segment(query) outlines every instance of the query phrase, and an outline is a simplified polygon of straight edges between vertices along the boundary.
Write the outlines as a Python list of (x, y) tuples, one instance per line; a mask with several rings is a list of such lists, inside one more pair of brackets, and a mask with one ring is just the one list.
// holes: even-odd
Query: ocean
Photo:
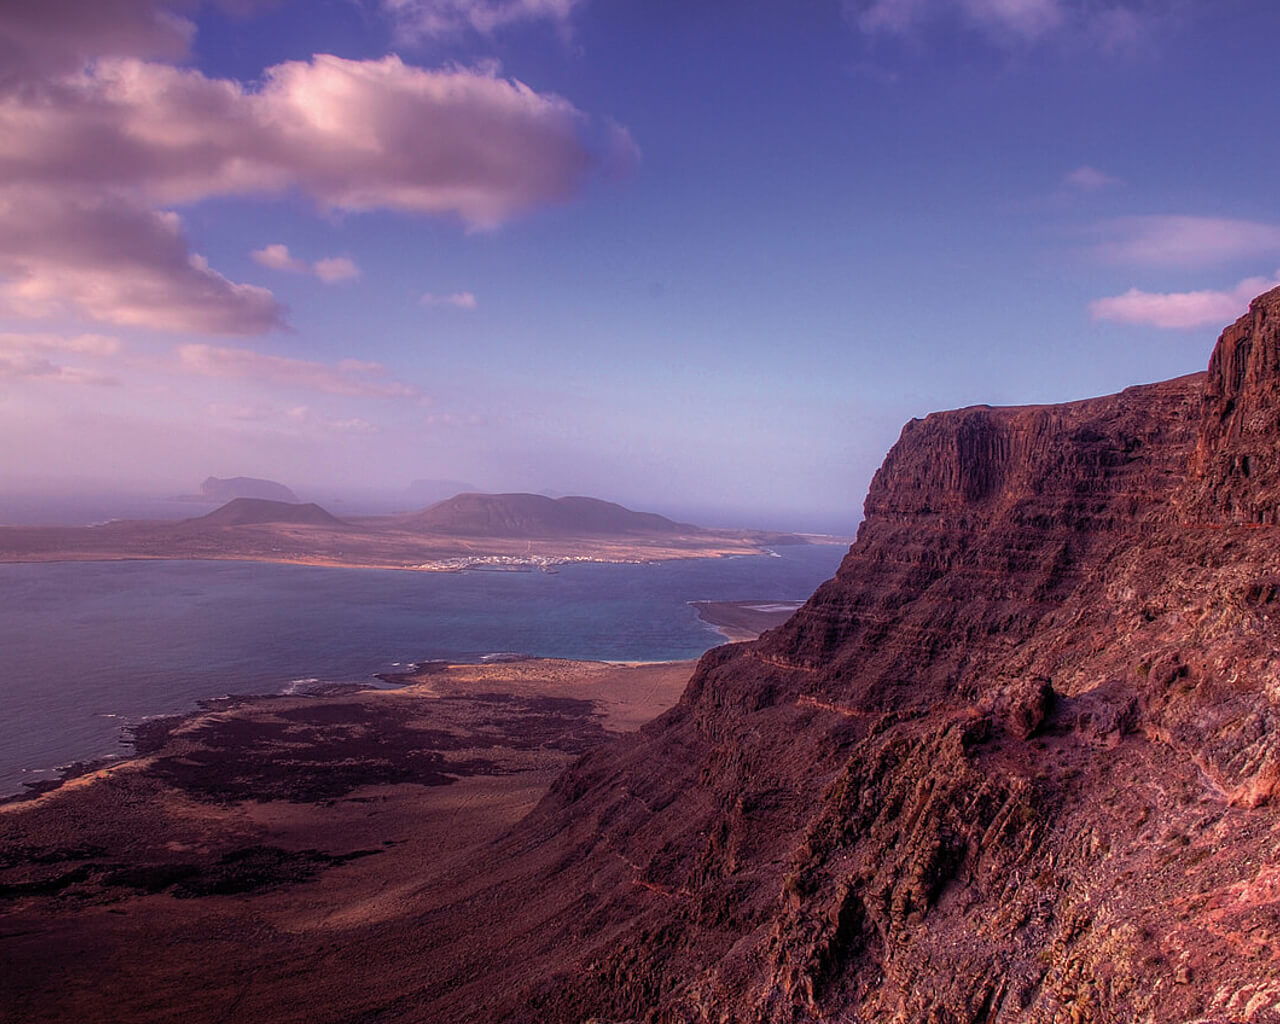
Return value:
[(0, 565), (0, 796), (20, 792), (25, 782), (47, 779), (67, 763), (121, 754), (126, 726), (149, 716), (189, 711), (198, 700), (225, 695), (273, 693), (328, 683), (373, 683), (373, 676), (427, 660), (471, 661), (502, 654), (607, 660), (671, 660), (695, 657), (724, 640), (687, 603), (694, 600), (802, 600), (836, 571), (844, 546), (780, 547), (778, 555), (686, 560), (634, 565), (570, 564), (556, 572), (473, 572), (445, 574), (307, 567), (224, 561), (145, 561)]

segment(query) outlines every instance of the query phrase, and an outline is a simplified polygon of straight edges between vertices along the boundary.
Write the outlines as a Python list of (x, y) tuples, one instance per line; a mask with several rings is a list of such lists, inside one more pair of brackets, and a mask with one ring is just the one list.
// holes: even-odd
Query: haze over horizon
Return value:
[(869, 478), (906, 419), (953, 406), (1067, 401), (1203, 369), (1216, 334), (1280, 276), (1280, 230), (1271, 171), (1280, 145), (1257, 116), (1276, 88), (1269, 50), (1280, 32), (1280, 8), (1263, 0), (832, 0), (820, 4), (658, 5), (627, 0), (52, 0), (0, 7), (0, 430), (18, 442), (0, 448), (0, 491), (66, 493), (113, 485), (132, 492), (181, 494), (207, 475), (275, 478), (305, 495), (404, 492), (415, 479), (463, 479), (484, 490), (586, 494), (703, 523), (852, 530)]

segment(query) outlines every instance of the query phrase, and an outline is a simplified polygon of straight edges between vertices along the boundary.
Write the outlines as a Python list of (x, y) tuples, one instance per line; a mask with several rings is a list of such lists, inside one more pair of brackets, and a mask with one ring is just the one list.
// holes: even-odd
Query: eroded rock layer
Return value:
[[(839, 571), (783, 628), (705, 656), (681, 703), (628, 745), (603, 747), (583, 759), (497, 853), (510, 870), (477, 904), (508, 922), (495, 932), (459, 925), (455, 908), (427, 914), (459, 966), (436, 974), (430, 1008), (461, 1020), (729, 1022), (1280, 1021), (1280, 825), (1273, 799), (1280, 774), (1280, 535), (1280, 290), (1264, 296), (1220, 339), (1209, 372), (1065, 406), (960, 410), (910, 422), (873, 481), (861, 532)], [(475, 960), (497, 964), (506, 984), (470, 980)]]

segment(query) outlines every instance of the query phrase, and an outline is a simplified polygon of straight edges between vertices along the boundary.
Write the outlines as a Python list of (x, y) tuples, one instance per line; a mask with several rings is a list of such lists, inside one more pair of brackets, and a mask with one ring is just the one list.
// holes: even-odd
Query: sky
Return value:
[(1280, 220), (1273, 187), (1280, 143), (1268, 113), (1277, 97), (1280, 6), (1268, 0), (703, 0), (0, 0), (0, 438), (0, 492), (191, 491), (206, 475), (271, 477), (307, 496), (404, 493), (414, 479), (454, 479), (484, 490), (587, 494), (717, 524), (852, 532), (869, 479), (907, 419), (950, 407), (1066, 401), (1203, 369), (1219, 331), (1280, 277)]

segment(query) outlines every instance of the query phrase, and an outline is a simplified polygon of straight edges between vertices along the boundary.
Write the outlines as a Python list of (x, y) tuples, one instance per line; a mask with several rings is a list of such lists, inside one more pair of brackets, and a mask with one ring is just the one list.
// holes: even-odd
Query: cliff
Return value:
[[(418, 1007), (462, 1021), (1044, 1021), (1280, 1021), (1280, 831), (1274, 812), (1280, 730), (1280, 544), (1276, 544), (1280, 290), (1260, 297), (1218, 343), (1208, 372), (1065, 406), (959, 410), (909, 422), (870, 487), (862, 529), (839, 571), (783, 628), (705, 655), (680, 704), (631, 742), (597, 749), (559, 780), (541, 806), (493, 852), (505, 882), (485, 888), (483, 919), (446, 905), (424, 913), (421, 926), (442, 937), (426, 973), (437, 994)], [(493, 963), (502, 984), (473, 980), (475, 962)]]

